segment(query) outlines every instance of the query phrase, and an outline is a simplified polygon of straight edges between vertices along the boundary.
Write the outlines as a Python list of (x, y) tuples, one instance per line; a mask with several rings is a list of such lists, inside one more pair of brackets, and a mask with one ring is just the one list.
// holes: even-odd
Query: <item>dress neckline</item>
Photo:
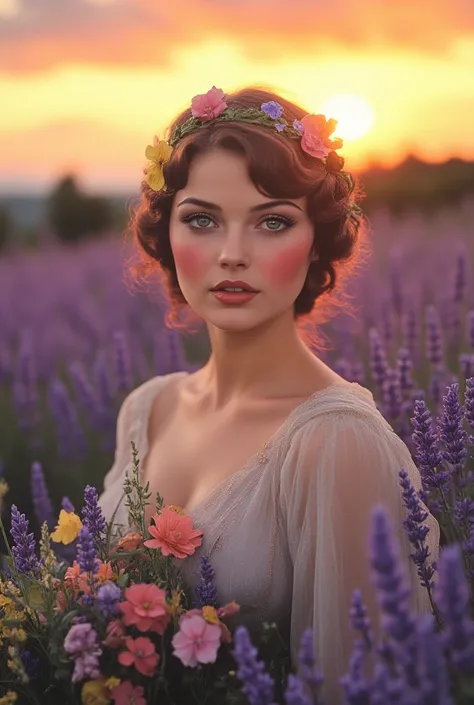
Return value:
[[(193, 517), (209, 505), (219, 491), (229, 484), (248, 472), (254, 467), (262, 467), (257, 461), (264, 451), (269, 450), (285, 432), (288, 426), (298, 414), (316, 399), (340, 387), (354, 389), (358, 388), (362, 391), (368, 391), (356, 382), (350, 382), (346, 380), (341, 380), (314, 392), (294, 408), (288, 415), (282, 423), (256, 453), (250, 456), (243, 466), (217, 484), (194, 508), (183, 508), (184, 513)], [(148, 454), (148, 424), (152, 406), (156, 399), (166, 386), (178, 375), (186, 376), (190, 373), (184, 371), (171, 373), (166, 384), (161, 385), (157, 393), (148, 395), (143, 408), (140, 430), (140, 444), (142, 465)], [(157, 377), (157, 381), (163, 378)]]

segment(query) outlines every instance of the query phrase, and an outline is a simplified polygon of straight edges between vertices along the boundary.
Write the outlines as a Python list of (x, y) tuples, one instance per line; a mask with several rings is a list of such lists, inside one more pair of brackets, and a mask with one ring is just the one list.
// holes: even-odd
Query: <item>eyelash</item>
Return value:
[[(274, 233), (279, 233), (284, 232), (292, 227), (296, 224), (296, 221), (287, 216), (277, 215), (268, 215), (259, 222), (265, 222), (269, 220), (277, 221), (287, 226), (287, 228), (280, 230), (267, 230), (267, 232)], [(206, 213), (194, 213), (183, 217), (180, 221), (187, 224), (193, 231), (203, 231), (211, 228), (201, 228), (190, 224), (191, 221), (197, 218), (202, 217), (207, 218), (214, 222), (212, 217)]]

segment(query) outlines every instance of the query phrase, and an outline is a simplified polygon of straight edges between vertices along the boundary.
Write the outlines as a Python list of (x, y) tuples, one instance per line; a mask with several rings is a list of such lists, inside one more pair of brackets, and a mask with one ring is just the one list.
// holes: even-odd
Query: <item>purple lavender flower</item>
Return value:
[(407, 391), (413, 389), (414, 385), (411, 375), (413, 367), (413, 363), (411, 359), (410, 352), (407, 348), (400, 348), (398, 352), (397, 365), (400, 377), (400, 386), (402, 391)]
[(455, 543), (445, 547), (441, 553), (439, 561), (439, 579), (435, 589), (435, 599), (444, 622), (443, 629), (441, 636), (444, 644), (450, 651), (452, 665), (459, 673), (472, 676), (474, 660), (474, 625), (470, 613), (470, 593), (463, 567), (461, 548)]
[(450, 682), (447, 667), (447, 661), (443, 652), (442, 641), (434, 627), (434, 620), (432, 614), (421, 615), (418, 621), (417, 628), (418, 656), (419, 661), (417, 666), (420, 682), (417, 691), (417, 704), (422, 705), (455, 705), (455, 701), (450, 696)]
[(208, 557), (202, 554), (200, 562), (200, 584), (196, 587), (196, 592), (198, 596), (198, 607), (207, 606), (217, 606), (217, 591), (213, 583), (214, 575), (214, 571), (211, 563)]
[(413, 358), (417, 353), (419, 337), (419, 328), (416, 311), (412, 303), (410, 304), (407, 309), (403, 317), (403, 331), (404, 345), (409, 351)]
[(365, 653), (365, 647), (362, 641), (356, 640), (353, 651), (350, 658), (349, 669), (348, 673), (339, 679), (345, 694), (345, 705), (369, 705), (373, 702), (370, 697), (370, 685), (363, 673), (363, 669)]
[(105, 519), (102, 512), (101, 508), (98, 503), (98, 493), (95, 487), (87, 485), (84, 492), (84, 506), (82, 510), (82, 515), (83, 525), (87, 527), (95, 543), (100, 545), (100, 544), (105, 536), (107, 528)]
[(102, 650), (98, 644), (98, 636), (92, 625), (87, 622), (73, 625), (66, 636), (64, 643), (64, 650), (75, 660), (75, 666), (71, 682), (76, 683), (87, 678), (91, 679), (99, 677), (100, 673), (99, 662), (99, 658), (102, 654)]
[(50, 531), (53, 530), (56, 522), (52, 502), (46, 484), (41, 463), (33, 462), (31, 470), (31, 493), (36, 516), (40, 525), (46, 522)]
[(466, 420), (470, 427), (474, 429), (474, 376), (466, 380), (466, 386), (464, 400), (464, 415)]
[(25, 649), (26, 650), (21, 651), (20, 656), (22, 662), (26, 673), (30, 679), (36, 678), (39, 674), (39, 668), (41, 663), (41, 659), (39, 657), (35, 657), (29, 650)]
[(128, 346), (126, 337), (124, 331), (116, 331), (113, 335), (113, 344), (117, 385), (117, 391), (120, 393), (129, 391), (133, 385), (129, 347)]
[(422, 586), (428, 588), (433, 588), (434, 584), (431, 580), (435, 571), (436, 565), (427, 564), (427, 560), (430, 554), (429, 549), (425, 544), (426, 535), (429, 533), (429, 528), (423, 523), (428, 516), (428, 512), (423, 510), (414, 488), (405, 470), (401, 470), (399, 473), (403, 501), (408, 510), (408, 517), (402, 522), (405, 528), (410, 542), (415, 549), (415, 553), (409, 556), (417, 567), (417, 571)]
[(243, 685), (241, 689), (251, 705), (274, 705), (274, 682), (270, 675), (265, 672), (264, 662), (257, 660), (257, 649), (253, 646), (246, 628), (242, 625), (236, 628), (234, 636), (235, 649), (232, 653), (238, 665), (237, 677), (242, 681)]
[(370, 358), (369, 363), (372, 377), (377, 385), (381, 387), (385, 378), (388, 368), (388, 364), (384, 347), (377, 330), (373, 327), (369, 332), (369, 336)]
[(87, 442), (79, 422), (77, 412), (67, 389), (60, 379), (53, 379), (50, 384), (49, 395), (49, 402), (51, 410), (56, 422), (56, 427), (60, 454), (62, 458), (68, 459), (77, 455), (81, 457), (87, 449)]
[(449, 385), (447, 393), (443, 399), (443, 413), (439, 423), (439, 433), (440, 439), (444, 444), (445, 449), (443, 453), (443, 457), (452, 467), (455, 481), (461, 486), (463, 481), (459, 476), (463, 470), (467, 456), (466, 442), (467, 440), (467, 434), (462, 425), (463, 421), (463, 410), (459, 401), (459, 383)]
[(269, 115), (273, 119), (278, 119), (282, 116), (283, 112), (283, 108), (278, 102), (274, 101), (270, 101), (262, 104), (260, 110)]
[(351, 625), (355, 631), (360, 631), (363, 637), (367, 650), (371, 650), (374, 645), (374, 636), (372, 631), (370, 618), (368, 616), (366, 607), (363, 601), (361, 593), (359, 589), (355, 589), (352, 594), (350, 613)]
[(75, 512), (75, 509), (69, 498), (65, 495), (62, 499), (61, 504), (62, 509), (63, 509), (68, 513)]
[(386, 417), (389, 422), (392, 422), (400, 417), (402, 410), (403, 398), (400, 383), (400, 373), (398, 369), (387, 369), (385, 378), (382, 384), (382, 391), (383, 407)]
[(39, 566), (39, 562), (36, 553), (36, 544), (33, 533), (28, 533), (29, 523), (24, 514), (21, 515), (17, 507), (14, 503), (11, 508), (11, 527), (10, 532), (14, 540), (14, 544), (12, 547), (12, 553), (14, 557), (17, 570), (22, 573), (35, 572)]
[(111, 581), (106, 581), (99, 589), (97, 593), (97, 601), (100, 609), (105, 618), (107, 619), (114, 616), (118, 613), (118, 605), (121, 595), (121, 591), (118, 585), (117, 585)]
[(470, 310), (467, 315), (467, 337), (469, 345), (474, 348), (474, 310)]
[(315, 699), (318, 697), (319, 689), (325, 679), (320, 669), (316, 667), (313, 649), (313, 630), (307, 627), (302, 634), (300, 642), (300, 649), (298, 655), (298, 678), (302, 683), (307, 685)]
[(86, 526), (83, 526), (80, 532), (77, 545), (77, 560), (82, 573), (83, 572), (95, 574), (98, 568), (98, 561), (97, 561), (93, 538), (89, 530)]
[(314, 705), (313, 699), (308, 696), (304, 688), (304, 685), (298, 677), (290, 673), (287, 680), (287, 685), (284, 696), (286, 705)]
[(434, 305), (427, 306), (425, 319), (426, 327), (426, 354), (429, 361), (434, 365), (439, 365), (443, 360), (443, 345), (441, 324), (438, 312)]
[(459, 368), (462, 376), (466, 379), (474, 375), (474, 355), (467, 353), (463, 353), (459, 355)]
[(467, 250), (464, 247), (458, 251), (457, 255), (454, 282), (453, 300), (455, 304), (459, 304), (464, 301), (468, 282), (467, 274), (468, 262)]
[(451, 473), (444, 471), (436, 471), (442, 461), (443, 457), (439, 447), (439, 436), (437, 432), (433, 430), (433, 422), (431, 414), (427, 408), (424, 400), (419, 400), (415, 402), (414, 416), (412, 420), (414, 431), (412, 438), (416, 450), (415, 459), (422, 478), (423, 486), (426, 490), (439, 489), (446, 489), (451, 480)]
[(381, 626), (391, 639), (391, 647), (407, 682), (410, 687), (416, 688), (418, 684), (418, 679), (415, 666), (416, 660), (416, 620), (410, 609), (408, 599), (411, 593), (411, 589), (406, 580), (401, 568), (399, 557), (399, 548), (392, 537), (391, 523), (390, 518), (383, 506), (379, 505), (372, 510), (372, 529), (370, 539), (370, 559), (374, 584), (377, 590), (379, 603), (382, 615), (381, 620)]

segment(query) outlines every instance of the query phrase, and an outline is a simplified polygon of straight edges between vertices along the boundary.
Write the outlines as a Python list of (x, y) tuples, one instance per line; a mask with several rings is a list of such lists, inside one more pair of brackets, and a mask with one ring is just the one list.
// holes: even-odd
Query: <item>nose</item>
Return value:
[(248, 244), (245, 240), (241, 231), (233, 230), (232, 232), (228, 232), (223, 242), (218, 260), (220, 265), (229, 267), (248, 266), (250, 261), (250, 255), (248, 249)]

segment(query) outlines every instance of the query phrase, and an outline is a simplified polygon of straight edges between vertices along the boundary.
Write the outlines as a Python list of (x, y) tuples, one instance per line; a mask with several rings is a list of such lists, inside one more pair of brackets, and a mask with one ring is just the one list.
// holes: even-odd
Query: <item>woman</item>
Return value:
[[(220, 601), (255, 607), (255, 619), (275, 620), (290, 644), (292, 661), (295, 666), (303, 629), (314, 629), (315, 656), (325, 678), (324, 689), (330, 704), (341, 700), (338, 678), (346, 672), (355, 634), (348, 621), (352, 591), (359, 587), (378, 637), (378, 609), (370, 578), (367, 542), (373, 505), (382, 502), (390, 513), (413, 591), (412, 600), (417, 613), (430, 610), (425, 590), (420, 587), (402, 523), (404, 516), (398, 472), (406, 468), (417, 490), (422, 484), (407, 448), (377, 410), (370, 391), (337, 375), (314, 354), (318, 341), (303, 326), (323, 319), (346, 303), (342, 285), (362, 259), (365, 231), (353, 181), (337, 152), (342, 142), (331, 138), (336, 122), (311, 114), (271, 92), (250, 88), (228, 95), (215, 87), (196, 98), (171, 126), (170, 137), (146, 148), (150, 163), (132, 228), (145, 261), (138, 273), (160, 271), (172, 305), (167, 324), (176, 325), (182, 310), (207, 323), (212, 351), (207, 363), (195, 373), (180, 372), (157, 377), (136, 388), (125, 400), (118, 416), (116, 461), (106, 477), (101, 506), (109, 519), (120, 501), (125, 473), (131, 466), (131, 439), (138, 445), (143, 480), (169, 504), (180, 505), (204, 533), (203, 546), (184, 562), (183, 575), (191, 587), (196, 581), (202, 552), (210, 556)], [(439, 526), (432, 515), (427, 516), (432, 561), (438, 556)], [(121, 502), (115, 520), (126, 525), (126, 510)]]

